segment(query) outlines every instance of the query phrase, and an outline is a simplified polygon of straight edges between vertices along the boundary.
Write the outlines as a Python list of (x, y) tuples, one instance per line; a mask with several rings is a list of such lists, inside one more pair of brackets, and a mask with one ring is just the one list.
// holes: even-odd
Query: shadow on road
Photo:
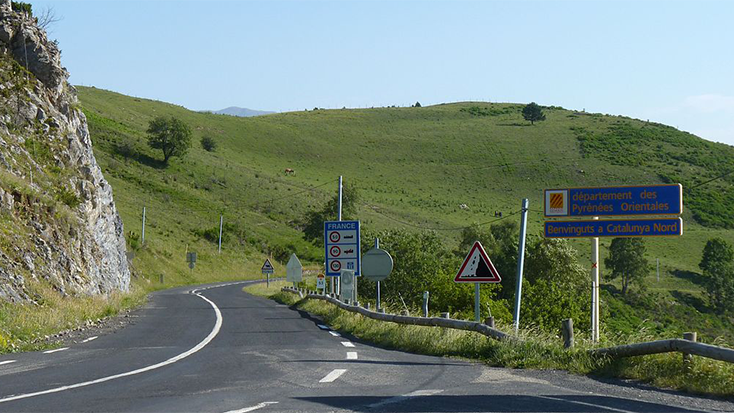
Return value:
[(447, 396), (435, 395), (418, 397), (398, 397), (394, 398), (369, 396), (302, 397), (296, 399), (312, 403), (322, 404), (337, 409), (347, 409), (359, 412), (371, 412), (375, 411), (388, 412), (577, 412), (617, 412), (621, 411), (646, 413), (691, 412), (695, 410), (667, 406), (660, 404), (612, 397), (585, 395), (540, 395), (536, 396), (510, 395), (453, 395)]

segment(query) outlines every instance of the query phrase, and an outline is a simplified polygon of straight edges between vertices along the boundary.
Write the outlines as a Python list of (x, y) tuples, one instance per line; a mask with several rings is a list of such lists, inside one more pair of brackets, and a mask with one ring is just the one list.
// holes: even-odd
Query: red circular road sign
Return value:
[(340, 271), (341, 267), (341, 262), (337, 260), (333, 260), (330, 264), (330, 269), (334, 272), (336, 272)]
[(329, 234), (329, 238), (331, 242), (335, 242), (333, 243), (339, 242), (341, 237), (339, 232), (335, 231), (334, 231)]
[(339, 257), (341, 253), (341, 249), (337, 246), (332, 246), (330, 249), (330, 255), (333, 257)]

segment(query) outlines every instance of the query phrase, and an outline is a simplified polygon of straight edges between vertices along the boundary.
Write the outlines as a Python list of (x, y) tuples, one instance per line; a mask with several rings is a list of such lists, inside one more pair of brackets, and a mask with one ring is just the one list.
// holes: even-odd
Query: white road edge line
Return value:
[(65, 347), (61, 348), (51, 350), (45, 351), (44, 350), (43, 354), (51, 354), (57, 352), (64, 351), (69, 349), (69, 347)]
[(210, 304), (215, 312), (216, 318), (216, 322), (212, 330), (207, 337), (195, 346), (187, 351), (162, 362), (127, 372), (88, 381), (41, 391), (0, 398), (0, 403), (2, 403), (64, 391), (101, 383), (150, 371), (175, 363), (201, 350), (215, 338), (221, 329), (223, 319), (220, 311), (216, 304), (207, 298), (195, 292), (195, 295), (201, 298)]
[(617, 408), (596, 404), (585, 402), (573, 400), (569, 400), (564, 398), (558, 397), (546, 396), (538, 395), (534, 397), (547, 399), (556, 401), (565, 402), (578, 405), (606, 410), (623, 413), (634, 413), (634, 412)]
[(347, 360), (357, 360), (358, 358), (358, 353), (356, 352), (347, 352), (346, 357)]
[(82, 343), (86, 343), (94, 340), (98, 338), (98, 336), (95, 336), (88, 338), (82, 341)]
[(237, 410), (231, 410), (224, 413), (245, 413), (260, 409), (261, 408), (266, 407), (273, 404), (278, 404), (278, 402), (263, 402), (253, 406)]
[(443, 392), (443, 390), (418, 390), (401, 396), (397, 396), (389, 398), (380, 402), (375, 403), (367, 406), (368, 409), (401, 402), (414, 397), (431, 396)]
[(346, 347), (354, 347), (356, 346), (352, 343), (348, 341), (344, 341), (346, 342), (341, 342), (342, 345)]
[(321, 383), (329, 383), (334, 381), (347, 371), (346, 369), (335, 369), (326, 376), (319, 381)]
[(0, 365), (3, 365), (13, 363), (17, 361), (18, 360), (8, 360), (4, 361), (2, 361), (1, 360)]
[(329, 330), (331, 329), (327, 326), (322, 324), (317, 324), (318, 327), (323, 330)]
[(335, 331), (329, 331), (330, 334), (335, 337), (340, 337), (341, 335), (341, 334)]

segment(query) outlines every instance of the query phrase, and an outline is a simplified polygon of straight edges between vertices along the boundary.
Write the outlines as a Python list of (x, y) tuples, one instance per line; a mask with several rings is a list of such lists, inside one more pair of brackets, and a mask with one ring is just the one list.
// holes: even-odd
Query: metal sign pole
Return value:
[[(591, 319), (592, 323), (592, 342), (598, 342), (599, 338), (599, 267), (599, 238), (592, 238), (592, 267), (591, 271), (592, 281), (592, 315)], [(598, 217), (594, 217), (593, 220), (598, 220)]]
[(337, 219), (338, 221), (342, 221), (342, 210), (343, 188), (343, 178), (340, 174), (338, 182), (338, 212)]
[(478, 322), (480, 321), (480, 283), (475, 283), (475, 321)]
[(524, 199), (522, 203), (522, 208), (520, 232), (519, 249), (517, 271), (517, 278), (515, 303), (514, 314), (514, 327), (516, 333), (519, 327), (522, 287), (522, 282), (524, 266), (524, 260), (526, 239), (527, 219), (527, 215), (529, 204), (528, 199)]
[[(380, 281), (377, 281), (377, 294), (376, 305), (376, 309), (378, 312), (381, 307), (380, 306)], [(379, 238), (375, 238), (374, 243), (374, 247), (375, 249), (379, 249)]]

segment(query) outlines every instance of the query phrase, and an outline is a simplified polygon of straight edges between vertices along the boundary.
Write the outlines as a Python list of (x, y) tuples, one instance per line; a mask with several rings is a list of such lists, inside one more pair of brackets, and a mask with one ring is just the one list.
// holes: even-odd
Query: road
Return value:
[(382, 349), (337, 332), (307, 314), (242, 292), (243, 282), (180, 288), (154, 293), (146, 306), (133, 313), (134, 322), (118, 331), (53, 351), (0, 355), (0, 412), (263, 412), (659, 412), (734, 411), (734, 403), (655, 390), (620, 382), (609, 383), (554, 371), (512, 370), (488, 367), (481, 364)]

